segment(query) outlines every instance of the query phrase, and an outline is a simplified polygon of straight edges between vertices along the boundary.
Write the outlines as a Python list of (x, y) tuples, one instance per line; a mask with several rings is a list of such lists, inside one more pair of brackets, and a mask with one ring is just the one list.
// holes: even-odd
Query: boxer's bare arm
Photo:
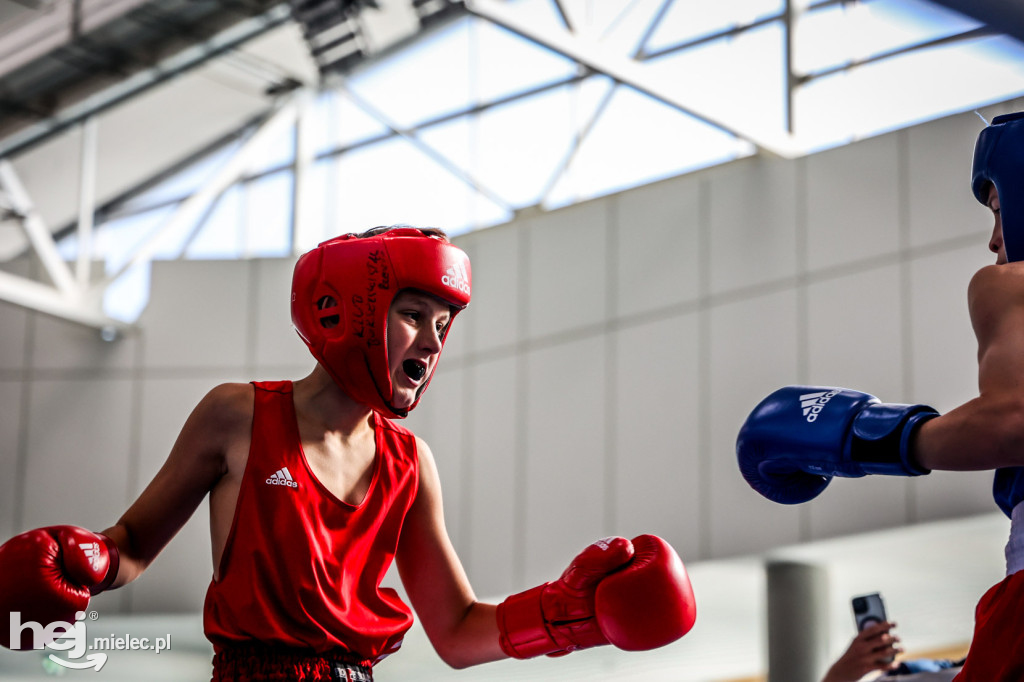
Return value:
[(981, 470), (1024, 465), (1024, 262), (988, 266), (980, 270), (972, 279), (968, 292), (971, 320), (978, 343), (979, 393), (977, 397), (922, 426), (917, 435), (914, 452), (918, 462), (927, 468), (945, 470)]
[[(188, 520), (207, 494), (216, 487), (231, 485), (234, 479), (239, 479), (244, 468), (244, 454), (241, 463), (235, 462), (243, 449), (247, 451), (253, 412), (253, 387), (248, 384), (223, 384), (213, 389), (200, 401), (186, 421), (165, 463), (139, 497), (113, 527), (102, 532), (117, 543), (120, 556), (120, 569), (114, 586), (124, 585), (138, 577)], [(212, 513), (216, 522), (217, 511), (215, 507)], [(214, 522), (212, 531), (216, 534), (217, 526)], [(216, 500), (211, 499), (211, 505), (216, 506)]]
[(454, 667), (461, 668), (506, 657), (499, 647), (495, 605), (478, 602), (449, 538), (444, 524), (440, 482), (432, 453), (423, 441), (417, 437), (419, 456), (419, 487), (416, 498), (404, 522), (396, 559), (401, 578), (418, 617), (434, 648), (445, 662)]

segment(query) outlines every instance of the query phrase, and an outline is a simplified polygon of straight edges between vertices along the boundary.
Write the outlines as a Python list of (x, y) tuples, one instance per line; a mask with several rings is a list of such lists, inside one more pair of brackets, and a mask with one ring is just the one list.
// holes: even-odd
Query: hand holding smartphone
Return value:
[(874, 593), (855, 597), (853, 597), (852, 604), (857, 630), (861, 631), (868, 626), (879, 623), (886, 622), (887, 618), (884, 603), (879, 593)]
[[(887, 622), (887, 616), (883, 600), (879, 593), (873, 593), (855, 597), (851, 600), (856, 625), (858, 632), (877, 624)], [(891, 662), (895, 658), (882, 659), (886, 662)]]

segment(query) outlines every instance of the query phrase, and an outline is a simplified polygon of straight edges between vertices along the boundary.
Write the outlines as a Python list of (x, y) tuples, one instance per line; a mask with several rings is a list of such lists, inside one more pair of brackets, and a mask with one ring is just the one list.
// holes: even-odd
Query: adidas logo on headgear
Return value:
[(831, 391), (806, 394), (800, 396), (800, 401), (803, 413), (808, 423), (814, 422), (823, 408), (840, 390), (836, 389)]
[(471, 293), (470, 292), (469, 278), (463, 263), (460, 261), (452, 265), (448, 266), (441, 280), (443, 284), (467, 294)]
[(279, 485), (293, 488), (297, 488), (298, 484), (293, 479), (286, 466), (276, 472), (266, 479), (266, 483), (272, 485)]

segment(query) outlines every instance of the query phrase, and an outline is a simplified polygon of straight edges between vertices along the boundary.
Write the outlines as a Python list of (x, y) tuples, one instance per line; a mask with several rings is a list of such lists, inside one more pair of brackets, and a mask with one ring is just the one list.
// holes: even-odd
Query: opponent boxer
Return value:
[(802, 503), (820, 494), (834, 476), (856, 477), (871, 474), (913, 476), (926, 474), (933, 470), (996, 470), (993, 491), (997, 504), (1011, 519), (1011, 534), (1006, 548), (1007, 578), (987, 592), (978, 604), (973, 642), (958, 682), (1007, 682), (1024, 680), (1024, 539), (1024, 435), (1024, 113), (996, 117), (981, 133), (976, 144), (972, 177), (972, 192), (995, 216), (989, 247), (997, 255), (996, 264), (980, 269), (967, 289), (970, 315), (978, 345), (980, 395), (942, 416), (928, 406), (885, 404), (868, 394), (840, 388), (793, 386), (776, 391), (755, 408), (738, 433), (737, 454), (741, 473), (755, 490), (778, 503)]
[(434, 459), (426, 443), (392, 421), (414, 409), (431, 379), (454, 318), (471, 300), (470, 260), (439, 231), (399, 227), (329, 240), (298, 259), (293, 276), (292, 321), (318, 363), (303, 380), (220, 385), (204, 397), (187, 420), (163, 468), (116, 525), (98, 534), (72, 527), (46, 528), (23, 534), (0, 547), (0, 603), (5, 611), (21, 611), (23, 620), (72, 622), (92, 594), (137, 579), (209, 493), (214, 571), (204, 610), (204, 631), (215, 647), (214, 679), (370, 680), (374, 664), (398, 649), (412, 621), (412, 611), (393, 590), (378, 586), (394, 558), (411, 602), (433, 646), (448, 665), (461, 667), (503, 658), (560, 654), (609, 643), (627, 650), (652, 649), (680, 638), (693, 624), (696, 609), (685, 569), (674, 549), (658, 537), (606, 538), (584, 549), (557, 580), (512, 596), (497, 606), (478, 602), (449, 540), (443, 520), (440, 485)]

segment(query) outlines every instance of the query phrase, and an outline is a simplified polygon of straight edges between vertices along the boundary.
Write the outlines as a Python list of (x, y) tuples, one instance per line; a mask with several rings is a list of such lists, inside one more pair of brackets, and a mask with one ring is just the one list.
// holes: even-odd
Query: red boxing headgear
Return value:
[(428, 235), (419, 229), (402, 227), (364, 238), (350, 234), (324, 242), (298, 259), (293, 274), (291, 310), (293, 324), (313, 355), (343, 390), (354, 399), (389, 417), (405, 417), (417, 404), (430, 379), (425, 381), (413, 405), (405, 409), (392, 407), (393, 393), (387, 354), (387, 323), (390, 306), (396, 295), (403, 289), (415, 289), (437, 297), (452, 306), (451, 317), (441, 340), (442, 347), (456, 313), (469, 304), (471, 287), (470, 261), (465, 253), (440, 235)]

